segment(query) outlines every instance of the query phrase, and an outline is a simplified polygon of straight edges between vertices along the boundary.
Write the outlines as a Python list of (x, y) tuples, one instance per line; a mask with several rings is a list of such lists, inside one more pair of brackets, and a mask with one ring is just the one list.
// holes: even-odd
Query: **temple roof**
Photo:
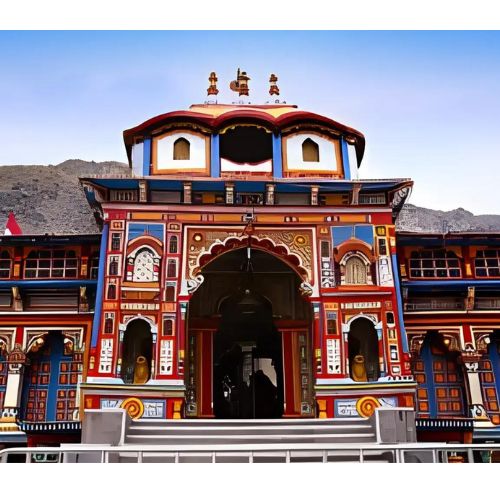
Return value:
[(354, 129), (329, 118), (315, 113), (299, 110), (296, 105), (276, 104), (271, 105), (217, 104), (193, 104), (190, 109), (170, 112), (156, 116), (134, 127), (123, 132), (125, 144), (129, 160), (134, 139), (149, 135), (160, 129), (164, 125), (181, 121), (203, 126), (215, 133), (225, 126), (242, 120), (265, 125), (271, 128), (274, 132), (278, 132), (287, 127), (311, 124), (322, 126), (337, 132), (345, 136), (347, 140), (355, 145), (358, 165), (360, 165), (364, 154), (365, 144), (365, 138), (362, 133)]

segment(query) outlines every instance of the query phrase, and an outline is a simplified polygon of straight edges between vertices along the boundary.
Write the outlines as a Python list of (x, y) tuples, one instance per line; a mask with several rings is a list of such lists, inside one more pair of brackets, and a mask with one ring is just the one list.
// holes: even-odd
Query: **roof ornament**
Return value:
[(277, 84), (278, 79), (276, 75), (272, 73), (269, 80), (270, 86), (269, 93), (272, 97), (274, 95), (279, 96), (280, 92), (278, 87)]
[(238, 92), (239, 96), (249, 96), (249, 92), (248, 81), (251, 79), (248, 77), (246, 72), (242, 71), (238, 67), (237, 75), (237, 79), (230, 82), (229, 88), (233, 91)]
[(217, 83), (218, 79), (216, 74), (217, 73), (212, 71), (210, 74), (208, 79), (210, 84), (208, 89), (207, 90), (207, 96), (216, 95), (220, 92), (217, 88)]

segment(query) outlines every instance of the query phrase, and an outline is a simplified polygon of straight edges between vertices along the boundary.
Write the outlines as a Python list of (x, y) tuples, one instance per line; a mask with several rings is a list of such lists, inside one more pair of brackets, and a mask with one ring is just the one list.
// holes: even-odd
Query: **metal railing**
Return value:
[(316, 462), (329, 463), (342, 462), (365, 463), (376, 462), (399, 463), (438, 463), (461, 462), (467, 463), (490, 462), (494, 452), (500, 455), (500, 444), (452, 444), (430, 443), (374, 444), (343, 444), (297, 443), (292, 445), (278, 444), (198, 445), (161, 446), (157, 445), (123, 445), (119, 446), (101, 445), (67, 445), (55, 447), (13, 448), (0, 451), (0, 462), (45, 463), (105, 463), (130, 462), (137, 463), (167, 461), (172, 463), (187, 462), (197, 462), (218, 463), (235, 461), (251, 463), (256, 462)]

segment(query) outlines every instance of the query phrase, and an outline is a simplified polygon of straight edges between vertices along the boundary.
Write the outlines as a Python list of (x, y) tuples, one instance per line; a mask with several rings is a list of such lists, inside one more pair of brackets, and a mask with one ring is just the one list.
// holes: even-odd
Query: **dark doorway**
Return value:
[(349, 364), (351, 379), (358, 381), (376, 381), (379, 377), (378, 337), (373, 323), (368, 318), (358, 318), (351, 323), (348, 338)]
[[(300, 294), (301, 278), (287, 263), (265, 251), (248, 247), (227, 252), (210, 262), (203, 269), (204, 283), (195, 293), (189, 305), (189, 321), (193, 348), (188, 356), (188, 370), (187, 383), (192, 401), (198, 405), (197, 414), (206, 416), (210, 414), (218, 418), (279, 418), (285, 415), (300, 416), (303, 407), (310, 404), (310, 373), (308, 331), (311, 319), (310, 305)], [(298, 343), (299, 331), (307, 339), (300, 351)], [(210, 337), (207, 341), (207, 329), (211, 329)]]
[(121, 373), (123, 381), (127, 384), (139, 384), (147, 382), (150, 377), (150, 371), (152, 356), (152, 335), (149, 323), (144, 320), (138, 319), (132, 321), (128, 324), (124, 334), (123, 343), (122, 368)]
[(272, 304), (264, 297), (248, 288), (225, 299), (220, 306), (221, 326), (214, 338), (214, 370), (213, 375), (214, 413), (216, 418), (280, 418), (283, 413), (283, 377), (281, 336), (273, 325)]

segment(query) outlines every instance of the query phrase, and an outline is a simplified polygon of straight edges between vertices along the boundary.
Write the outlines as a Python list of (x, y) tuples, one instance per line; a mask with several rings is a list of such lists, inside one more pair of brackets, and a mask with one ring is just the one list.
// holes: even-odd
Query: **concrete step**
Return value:
[(132, 421), (131, 426), (139, 425), (149, 427), (161, 426), (166, 425), (174, 427), (196, 427), (200, 426), (209, 427), (217, 427), (222, 425), (226, 427), (238, 427), (246, 425), (255, 426), (264, 426), (273, 425), (281, 427), (290, 425), (301, 426), (307, 426), (311, 425), (320, 426), (338, 426), (362, 423), (370, 424), (369, 419), (359, 418), (340, 418), (330, 419), (298, 418), (296, 419), (141, 419)]
[(375, 433), (369, 433), (303, 434), (253, 434), (231, 435), (216, 434), (216, 435), (199, 434), (183, 435), (159, 435), (127, 434), (125, 441), (126, 444), (168, 445), (185, 444), (211, 444), (215, 445), (226, 444), (238, 444), (285, 443), (289, 444), (298, 443), (368, 443), (375, 442)]
[(337, 434), (353, 432), (362, 433), (373, 433), (372, 426), (366, 423), (347, 423), (341, 426), (309, 425), (310, 426), (296, 425), (279, 426), (269, 425), (268, 426), (256, 425), (227, 426), (223, 424), (216, 426), (207, 426), (203, 425), (182, 427), (183, 426), (157, 425), (154, 426), (150, 425), (134, 424), (130, 426), (128, 434), (155, 435), (165, 436), (172, 435), (183, 435), (200, 434), (213, 435), (222, 434), (227, 435), (274, 434), (278, 433), (283, 434), (302, 434), (309, 433), (313, 435), (318, 434)]

